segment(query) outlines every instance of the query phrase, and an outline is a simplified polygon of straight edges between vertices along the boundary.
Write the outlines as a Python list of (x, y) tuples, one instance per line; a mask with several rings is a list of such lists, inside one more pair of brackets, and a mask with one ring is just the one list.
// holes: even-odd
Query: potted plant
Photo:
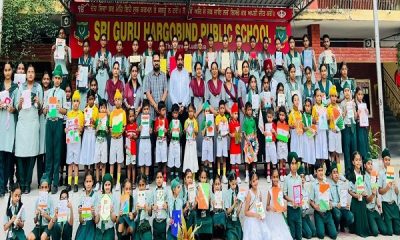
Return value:
[(378, 141), (379, 141), (378, 137), (380, 133), (381, 132), (377, 132), (374, 134), (372, 133), (372, 129), (370, 127), (368, 136), (369, 142), (369, 144), (371, 156), (373, 160), (377, 160), (379, 156), (380, 150), (380, 146), (378, 145)]
[(188, 230), (187, 227), (186, 222), (184, 218), (182, 217), (181, 221), (182, 221), (180, 226), (179, 227), (177, 239), (180, 240), (193, 240), (195, 239), (195, 235), (196, 231), (201, 227), (199, 226), (191, 226)]

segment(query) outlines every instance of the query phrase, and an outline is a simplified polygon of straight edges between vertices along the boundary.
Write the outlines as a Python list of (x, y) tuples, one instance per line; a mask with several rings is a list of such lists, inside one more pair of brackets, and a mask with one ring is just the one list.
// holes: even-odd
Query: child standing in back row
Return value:
[(115, 109), (111, 112), (110, 117), (110, 129), (111, 133), (110, 156), (110, 173), (112, 177), (114, 173), (114, 164), (117, 163), (117, 181), (115, 191), (119, 191), (120, 189), (121, 166), (124, 160), (123, 149), (123, 140), (122, 136), (124, 132), (126, 124), (126, 114), (122, 107), (122, 95), (118, 89), (117, 89), (114, 97)]

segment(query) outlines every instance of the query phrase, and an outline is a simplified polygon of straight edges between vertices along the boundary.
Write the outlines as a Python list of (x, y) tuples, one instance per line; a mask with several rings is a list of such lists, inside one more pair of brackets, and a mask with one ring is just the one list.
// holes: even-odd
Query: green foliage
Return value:
[(377, 131), (374, 135), (372, 132), (372, 130), (370, 127), (369, 131), (368, 136), (370, 151), (372, 159), (378, 159), (380, 151), (380, 146), (378, 145), (378, 141), (379, 141), (378, 137), (380, 133), (378, 132)]
[(11, 60), (16, 61), (29, 57), (33, 60), (36, 58), (31, 53), (30, 45), (33, 44), (42, 43), (42, 38), (54, 37), (57, 31), (57, 26), (50, 21), (50, 15), (55, 13), (55, 0), (5, 0), (4, 2), (2, 42), (2, 50), (0, 55)]

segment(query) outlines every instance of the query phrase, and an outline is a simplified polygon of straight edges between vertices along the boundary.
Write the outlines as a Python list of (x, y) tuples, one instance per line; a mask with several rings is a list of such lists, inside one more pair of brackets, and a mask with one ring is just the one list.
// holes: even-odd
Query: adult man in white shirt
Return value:
[(184, 59), (184, 55), (182, 51), (178, 51), (175, 55), (176, 60), (177, 64), (177, 68), (172, 71), (169, 83), (169, 93), (172, 104), (178, 104), (180, 108), (179, 114), (179, 118), (184, 121), (186, 119), (187, 113), (186, 109), (190, 101), (190, 95), (189, 87), (190, 81), (189, 74), (183, 66)]

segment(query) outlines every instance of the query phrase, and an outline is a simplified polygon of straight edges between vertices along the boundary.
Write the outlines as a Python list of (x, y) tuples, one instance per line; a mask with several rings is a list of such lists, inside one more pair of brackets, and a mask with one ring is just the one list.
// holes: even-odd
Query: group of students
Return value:
[[(333, 162), (327, 170), (322, 162), (315, 165), (315, 180), (307, 186), (303, 165), (295, 152), (290, 152), (288, 156), (290, 172), (280, 184), (277, 168), (272, 173), (272, 185), (265, 191), (261, 189), (256, 171), (251, 172), (248, 189), (238, 184), (235, 172), (231, 171), (228, 176), (228, 185), (223, 184), (220, 176), (216, 175), (211, 184), (207, 171), (200, 169), (197, 183), (191, 169), (185, 170), (183, 187), (178, 177), (172, 180), (169, 188), (163, 185), (164, 179), (162, 171), (157, 171), (155, 189), (146, 190), (147, 179), (144, 175), (139, 175), (138, 188), (133, 193), (130, 179), (123, 181), (121, 193), (113, 192), (113, 178), (108, 172), (103, 176), (101, 190), (94, 190), (94, 177), (90, 171), (84, 177), (84, 192), (79, 201), (79, 206), (73, 206), (67, 190), (61, 190), (59, 201), (48, 195), (49, 179), (45, 173), (40, 181), (40, 188), (34, 211), (34, 229), (25, 238), (24, 223), (32, 220), (26, 218), (26, 212), (30, 210), (24, 208), (21, 197), (22, 191), (18, 183), (12, 186), (4, 219), (4, 229), (8, 239), (49, 239), (71, 239), (74, 225), (74, 211), (78, 210), (79, 222), (75, 239), (114, 239), (116, 234), (119, 239), (194, 239), (205, 239), (220, 238), (232, 240), (297, 239), (317, 237), (322, 240), (325, 236), (336, 239), (339, 231), (348, 231), (362, 237), (384, 235), (400, 235), (399, 190), (390, 169), (391, 156), (389, 150), (385, 149), (382, 153), (383, 166), (378, 175), (374, 174), (373, 161), (368, 153), (364, 160), (358, 152), (353, 152), (351, 169), (345, 178), (339, 175), (337, 164)], [(265, 199), (261, 192), (267, 192)], [(349, 184), (343, 188), (344, 183)]]

